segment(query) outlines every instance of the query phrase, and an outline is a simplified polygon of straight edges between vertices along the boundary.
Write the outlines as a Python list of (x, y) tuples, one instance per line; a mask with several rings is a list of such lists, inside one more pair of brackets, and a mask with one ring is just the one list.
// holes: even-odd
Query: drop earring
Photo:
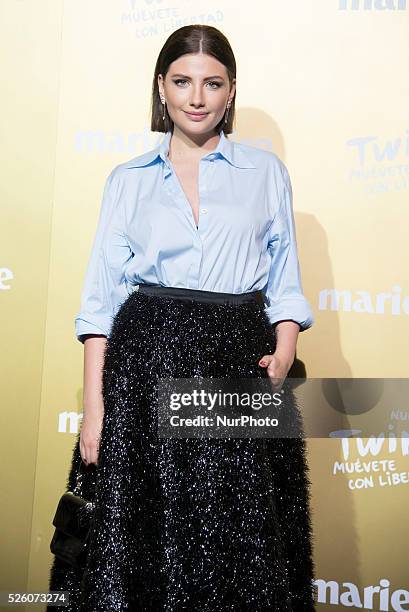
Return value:
[(225, 117), (224, 122), (226, 124), (228, 120), (229, 111), (230, 107), (230, 101), (227, 105)]
[(163, 105), (163, 114), (162, 118), (164, 122), (165, 120), (165, 99), (161, 97), (161, 102)]

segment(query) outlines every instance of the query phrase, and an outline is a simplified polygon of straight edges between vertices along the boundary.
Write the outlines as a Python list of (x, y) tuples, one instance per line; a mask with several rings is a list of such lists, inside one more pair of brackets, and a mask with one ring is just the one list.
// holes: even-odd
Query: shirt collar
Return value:
[[(239, 144), (232, 141), (229, 141), (222, 130), (220, 133), (220, 138), (216, 148), (203, 157), (206, 159), (213, 159), (219, 157), (223, 157), (232, 165), (239, 168), (255, 168), (255, 166), (241, 148)], [(168, 129), (161, 143), (155, 148), (147, 152), (132, 159), (124, 164), (124, 168), (129, 168), (142, 167), (150, 164), (160, 158), (171, 171), (167, 155), (169, 148), (172, 132)]]

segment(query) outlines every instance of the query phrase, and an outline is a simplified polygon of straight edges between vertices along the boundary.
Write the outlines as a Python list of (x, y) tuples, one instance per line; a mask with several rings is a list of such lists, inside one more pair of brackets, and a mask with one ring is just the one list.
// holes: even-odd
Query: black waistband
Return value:
[(230, 304), (258, 303), (262, 306), (263, 302), (262, 294), (260, 290), (241, 294), (201, 290), (188, 288), (170, 287), (143, 283), (139, 285), (139, 292), (150, 295), (154, 295), (173, 298), (176, 299), (193, 300), (201, 302), (213, 303)]

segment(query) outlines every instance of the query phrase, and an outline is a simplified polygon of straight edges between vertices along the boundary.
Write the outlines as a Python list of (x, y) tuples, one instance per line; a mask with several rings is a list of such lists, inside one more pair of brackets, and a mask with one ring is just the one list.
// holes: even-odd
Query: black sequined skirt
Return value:
[[(272, 438), (179, 439), (158, 437), (156, 401), (158, 378), (226, 378), (267, 377), (266, 370), (258, 365), (259, 358), (275, 351), (275, 332), (267, 317), (258, 292), (241, 296), (186, 289), (141, 287), (120, 305), (106, 347), (103, 375), (104, 417), (97, 465), (88, 466), (81, 495), (96, 502), (86, 569), (75, 569), (54, 558), (50, 573), (49, 590), (68, 590), (71, 600), (66, 612), (177, 611), (213, 612), (242, 611), (302, 612), (314, 610), (312, 536), (310, 513), (310, 495), (305, 441), (302, 437)], [(290, 389), (284, 395), (286, 414), (302, 426), (299, 409)], [(81, 459), (78, 434), (66, 488), (72, 490)]]

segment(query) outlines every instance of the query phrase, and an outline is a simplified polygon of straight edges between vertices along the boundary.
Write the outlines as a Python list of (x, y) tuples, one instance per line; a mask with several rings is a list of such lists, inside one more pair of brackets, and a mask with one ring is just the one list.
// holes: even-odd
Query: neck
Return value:
[(175, 126), (169, 142), (169, 147), (168, 156), (171, 161), (183, 161), (189, 158), (196, 158), (201, 157), (214, 150), (217, 146), (220, 140), (220, 135), (213, 132), (209, 134), (189, 135), (180, 130)]

